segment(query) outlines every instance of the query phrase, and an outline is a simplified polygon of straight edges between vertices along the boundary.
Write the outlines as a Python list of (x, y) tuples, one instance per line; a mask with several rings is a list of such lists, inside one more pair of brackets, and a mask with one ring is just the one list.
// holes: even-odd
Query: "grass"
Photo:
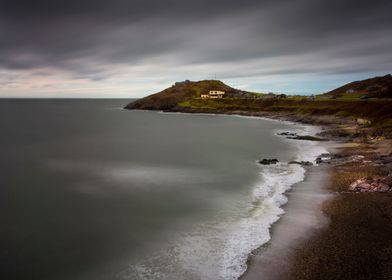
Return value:
[(291, 98), (275, 99), (250, 98), (246, 99), (234, 98), (212, 99), (191, 98), (177, 104), (182, 108), (196, 111), (211, 112), (219, 112), (242, 111), (250, 113), (255, 112), (270, 112), (288, 114), (303, 116), (326, 116), (338, 118), (350, 118), (353, 120), (360, 118), (369, 119), (374, 131), (370, 134), (376, 134), (380, 132), (392, 135), (392, 100), (384, 99), (376, 99), (364, 101), (362, 100), (354, 100), (348, 99), (344, 100), (334, 99), (314, 100)]

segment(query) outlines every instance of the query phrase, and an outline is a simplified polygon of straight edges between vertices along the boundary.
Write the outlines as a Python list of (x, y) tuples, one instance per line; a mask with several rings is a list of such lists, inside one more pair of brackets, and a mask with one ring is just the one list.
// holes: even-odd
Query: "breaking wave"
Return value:
[[(175, 279), (232, 280), (237, 279), (247, 270), (247, 260), (252, 251), (267, 243), (271, 238), (270, 228), (284, 213), (282, 207), (287, 201), (285, 193), (296, 184), (304, 180), (306, 170), (301, 166), (284, 163), (273, 165), (260, 166), (260, 180), (253, 188), (245, 203), (240, 202), (247, 205), (241, 209), (242, 213), (234, 218), (229, 217), (222, 220), (213, 219), (209, 222), (196, 225), (189, 231), (183, 234), (156, 255), (131, 266), (121, 274), (120, 279)], [(325, 148), (312, 141), (296, 141), (288, 140), (289, 145), (293, 145), (297, 150), (295, 160), (313, 161), (321, 154), (326, 152)], [(315, 133), (314, 128), (306, 127), (296, 128), (296, 133)]]

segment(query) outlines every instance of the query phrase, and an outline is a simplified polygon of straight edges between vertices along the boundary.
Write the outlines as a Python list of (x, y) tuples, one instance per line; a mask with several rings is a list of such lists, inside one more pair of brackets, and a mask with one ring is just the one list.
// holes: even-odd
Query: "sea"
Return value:
[[(313, 160), (326, 150), (315, 142), (290, 140), (277, 133), (287, 131), (313, 135), (318, 128), (286, 122), (258, 118), (221, 115), (166, 113), (155, 111), (122, 110), (130, 100), (116, 99), (0, 99), (0, 279), (13, 279), (133, 280), (142, 279), (233, 280), (239, 278), (247, 268), (247, 260), (252, 251), (271, 240), (271, 227), (284, 213), (285, 193), (305, 179), (306, 171), (302, 166), (287, 164), (293, 160)], [(279, 162), (273, 165), (259, 165), (258, 160), (275, 157)]]

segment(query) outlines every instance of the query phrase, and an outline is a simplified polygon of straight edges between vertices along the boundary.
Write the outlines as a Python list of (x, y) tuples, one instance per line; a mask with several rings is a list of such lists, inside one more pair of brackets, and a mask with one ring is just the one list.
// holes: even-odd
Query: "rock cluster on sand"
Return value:
[(316, 141), (328, 141), (328, 139), (326, 139), (314, 136), (308, 135), (298, 135), (297, 133), (291, 132), (281, 132), (277, 134), (281, 136), (286, 136), (287, 139), (301, 140)]
[(275, 164), (279, 161), (276, 159), (262, 159), (264, 160), (260, 160), (259, 163), (259, 164), (266, 165)]
[(324, 153), (322, 154), (318, 157), (316, 159), (316, 164), (320, 164), (325, 163), (330, 164), (331, 162), (329, 161), (333, 158), (332, 157), (329, 153)]
[(368, 177), (357, 180), (350, 185), (349, 189), (350, 191), (359, 192), (384, 192), (391, 191), (392, 189), (392, 176), (389, 176), (383, 179), (373, 179), (372, 177)]

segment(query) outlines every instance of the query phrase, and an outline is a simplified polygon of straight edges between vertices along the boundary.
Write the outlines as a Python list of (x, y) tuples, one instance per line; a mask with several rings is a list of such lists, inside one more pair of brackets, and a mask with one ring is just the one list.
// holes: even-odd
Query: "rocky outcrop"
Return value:
[(298, 135), (297, 133), (293, 132), (280, 132), (276, 134), (280, 136), (286, 136), (287, 139), (301, 140), (318, 141), (328, 141), (328, 139), (318, 137), (309, 135)]
[(275, 164), (279, 162), (277, 159), (264, 159), (257, 162), (260, 164), (265, 165)]
[(295, 136), (289, 136), (286, 138), (290, 139), (299, 140), (318, 141), (328, 141), (328, 139), (318, 137), (314, 136), (306, 135), (297, 135)]
[(392, 175), (389, 176), (383, 179), (373, 179), (372, 177), (368, 177), (357, 180), (350, 185), (349, 187), (349, 191), (358, 192), (384, 192), (391, 191), (392, 189)]
[(296, 164), (304, 166), (312, 166), (313, 164), (312, 162), (308, 161), (291, 161), (287, 163), (290, 164)]
[(291, 136), (292, 137), (297, 136), (297, 134), (293, 132), (279, 132), (281, 133), (277, 133), (277, 135), (284, 136)]

